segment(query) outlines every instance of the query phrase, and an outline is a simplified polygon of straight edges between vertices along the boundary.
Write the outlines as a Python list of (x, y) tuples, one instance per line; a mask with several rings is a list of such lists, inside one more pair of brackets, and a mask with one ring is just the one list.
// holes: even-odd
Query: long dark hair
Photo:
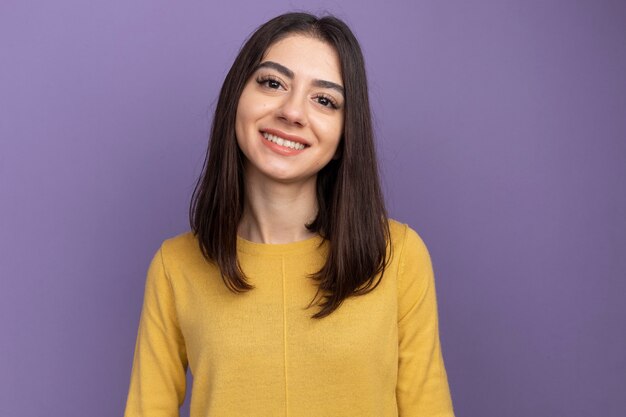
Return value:
[(334, 159), (317, 174), (317, 192), (318, 211), (316, 219), (306, 226), (310, 231), (319, 233), (329, 244), (328, 255), (324, 266), (311, 277), (318, 282), (318, 290), (309, 307), (317, 300), (320, 309), (312, 318), (322, 318), (333, 312), (349, 296), (366, 294), (376, 288), (382, 278), (388, 260), (387, 245), (389, 238), (389, 228), (379, 178), (372, 128), (364, 60), (358, 41), (344, 22), (332, 16), (318, 17), (305, 13), (287, 13), (274, 18), (261, 26), (254, 32), (241, 49), (225, 79), (219, 97), (211, 130), (210, 141), (202, 172), (192, 196), (189, 215), (191, 228), (198, 239), (203, 256), (218, 265), (225, 285), (234, 292), (243, 292), (254, 288), (247, 281), (237, 259), (237, 230), (244, 208), (244, 157), (237, 144), (235, 129), (235, 122), (239, 98), (248, 80), (270, 46), (289, 35), (302, 34), (322, 40), (335, 48), (340, 60), (345, 94), (343, 134), (339, 146), (338, 158)]

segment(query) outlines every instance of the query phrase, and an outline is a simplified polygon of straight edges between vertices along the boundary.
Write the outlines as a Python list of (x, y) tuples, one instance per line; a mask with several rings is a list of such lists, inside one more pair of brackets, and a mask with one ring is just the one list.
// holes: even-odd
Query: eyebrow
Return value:
[[(295, 75), (293, 71), (286, 67), (278, 63), (271, 61), (264, 61), (256, 67), (255, 71), (262, 68), (269, 68), (273, 69), (277, 71), (289, 79), (293, 79)], [(315, 79), (312, 84), (317, 87), (324, 88), (333, 89), (345, 96), (344, 89), (341, 85), (330, 81), (325, 80)]]

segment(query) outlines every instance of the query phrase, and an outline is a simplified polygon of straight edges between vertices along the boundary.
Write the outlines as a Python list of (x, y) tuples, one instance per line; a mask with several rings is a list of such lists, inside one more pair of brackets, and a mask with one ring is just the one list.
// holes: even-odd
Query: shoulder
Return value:
[(166, 239), (162, 242), (161, 249), (167, 249), (168, 252), (172, 252), (187, 251), (191, 247), (197, 245), (197, 239), (191, 231), (187, 231)]
[(407, 224), (399, 222), (393, 219), (389, 219), (390, 240), (392, 251), (395, 252), (394, 257), (400, 257), (405, 258), (407, 254), (412, 257), (419, 255), (421, 257), (428, 256), (428, 251), (424, 242), (418, 233)]
[(199, 263), (204, 264), (206, 261), (202, 254), (197, 238), (191, 231), (186, 231), (186, 232), (176, 235), (165, 240), (162, 243), (159, 250), (163, 261), (166, 267), (170, 266), (185, 265), (193, 265)]
[(433, 270), (430, 255), (426, 245), (418, 233), (406, 224), (401, 223), (391, 219), (389, 222), (391, 246), (391, 257), (392, 261), (397, 267), (397, 279), (401, 292), (409, 294), (414, 297), (423, 292), (430, 284), (433, 279)]
[(398, 318), (401, 319), (418, 306), (432, 291), (434, 295), (434, 273), (429, 252), (424, 242), (417, 232), (407, 225), (394, 221), (390, 221), (390, 230), (392, 245), (392, 258), (397, 266), (398, 304)]

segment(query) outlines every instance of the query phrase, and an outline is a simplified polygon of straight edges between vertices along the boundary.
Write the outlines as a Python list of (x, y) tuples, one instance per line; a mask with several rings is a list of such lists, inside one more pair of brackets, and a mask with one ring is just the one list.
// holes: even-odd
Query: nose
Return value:
[(286, 95), (281, 105), (277, 110), (277, 117), (284, 122), (291, 125), (305, 126), (307, 125), (306, 106), (305, 100), (306, 100), (305, 94), (300, 93), (293, 91)]

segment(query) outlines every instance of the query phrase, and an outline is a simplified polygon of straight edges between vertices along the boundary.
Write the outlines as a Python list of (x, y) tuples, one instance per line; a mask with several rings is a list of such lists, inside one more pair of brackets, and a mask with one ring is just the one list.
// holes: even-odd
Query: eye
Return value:
[(314, 97), (314, 99), (322, 106), (334, 109), (338, 109), (339, 107), (338, 103), (331, 96), (323, 95), (325, 94), (320, 94)]
[(261, 76), (256, 79), (256, 80), (258, 84), (267, 87), (267, 88), (277, 90), (283, 87), (281, 81), (276, 78), (272, 76)]

